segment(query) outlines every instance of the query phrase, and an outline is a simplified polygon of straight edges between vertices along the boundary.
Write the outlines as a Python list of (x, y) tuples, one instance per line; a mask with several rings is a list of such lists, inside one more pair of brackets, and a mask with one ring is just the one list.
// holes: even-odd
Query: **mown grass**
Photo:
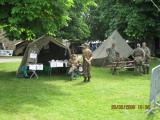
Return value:
[[(156, 111), (156, 114), (148, 116), (145, 112), (145, 109), (135, 109), (129, 110), (125, 109), (121, 110), (115, 110), (111, 109), (111, 105), (147, 105), (149, 101), (150, 79), (150, 75), (137, 76), (133, 72), (129, 71), (124, 71), (117, 75), (112, 77), (110, 70), (102, 68), (93, 67), (92, 71), (93, 77), (91, 82), (86, 84), (82, 83), (83, 79), (84, 78), (80, 77), (76, 80), (70, 81), (68, 77), (63, 75), (64, 76), (56, 75), (52, 75), (52, 77), (44, 76), (40, 76), (39, 80), (33, 79), (19, 79), (15, 77), (15, 73), (20, 63), (1, 63), (0, 66), (0, 120), (156, 120), (160, 119), (159, 111)], [(152, 63), (152, 67), (156, 66), (160, 62), (158, 59), (154, 59)]]

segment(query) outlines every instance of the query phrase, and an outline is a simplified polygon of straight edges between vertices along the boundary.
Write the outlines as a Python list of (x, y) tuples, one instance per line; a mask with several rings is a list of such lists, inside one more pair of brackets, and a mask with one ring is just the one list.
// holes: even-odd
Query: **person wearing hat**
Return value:
[(137, 47), (138, 48), (135, 48), (133, 52), (133, 56), (135, 63), (135, 71), (138, 73), (142, 74), (143, 70), (142, 71), (144, 56), (145, 58), (145, 53), (143, 49), (142, 49), (140, 44), (138, 42)]
[(72, 54), (70, 59), (69, 60), (69, 64), (70, 68), (68, 74), (72, 75), (71, 76), (71, 80), (72, 80), (76, 77), (78, 70), (79, 64), (80, 66), (80, 61), (78, 59), (76, 54)]
[(144, 50), (145, 54), (144, 60), (143, 69), (144, 74), (149, 74), (149, 63), (151, 56), (150, 50), (147, 46), (145, 42), (143, 42), (142, 45), (142, 49)]
[(91, 71), (90, 73), (91, 67), (91, 62), (93, 57), (92, 56), (92, 52), (89, 48), (89, 45), (85, 44), (81, 47), (83, 47), (82, 51), (83, 55), (83, 68), (84, 82), (90, 82), (91, 76)]

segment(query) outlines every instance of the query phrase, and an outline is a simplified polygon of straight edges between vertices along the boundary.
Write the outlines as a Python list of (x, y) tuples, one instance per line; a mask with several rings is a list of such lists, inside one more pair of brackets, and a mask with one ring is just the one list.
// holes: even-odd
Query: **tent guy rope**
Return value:
[(153, 4), (158, 10), (160, 13), (160, 9), (153, 0), (150, 1), (153, 3)]

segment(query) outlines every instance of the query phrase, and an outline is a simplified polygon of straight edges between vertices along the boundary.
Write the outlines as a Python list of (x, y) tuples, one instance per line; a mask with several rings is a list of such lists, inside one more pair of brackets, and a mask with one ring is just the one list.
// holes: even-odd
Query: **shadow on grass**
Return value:
[(85, 85), (90, 82), (84, 82), (83, 80), (79, 82), (74, 84), (76, 86)]
[(155, 116), (154, 114), (149, 114), (148, 116), (147, 114), (146, 120), (154, 120)]
[(147, 114), (146, 120), (154, 120), (158, 117), (156, 116), (159, 115), (160, 111), (160, 109), (156, 109), (152, 111), (154, 112), (153, 113)]
[[(24, 106), (30, 106), (41, 107), (41, 108), (52, 105), (54, 101), (59, 101), (59, 99), (64, 98), (61, 96), (70, 96), (70, 94), (65, 91), (62, 91), (60, 86), (56, 85), (54, 85), (54, 81), (49, 81), (53, 79), (49, 79), (44, 76), (40, 77), (41, 78), (37, 80), (33, 79), (19, 79), (15, 77), (15, 73), (17, 72), (11, 71), (13, 72), (0, 71), (0, 112), (15, 113), (21, 111), (19, 112), (23, 112)], [(61, 77), (57, 76), (52, 80), (60, 80), (63, 78)]]
[(160, 111), (155, 111), (155, 112), (147, 115), (146, 120), (155, 120), (157, 115), (160, 113)]
[[(52, 80), (57, 81), (59, 80), (70, 81), (70, 76), (69, 76), (65, 74), (60, 74), (62, 73), (58, 74), (57, 73), (55, 74), (53, 73), (50, 75), (46, 73), (37, 73), (38, 77), (39, 77), (38, 80), (43, 81), (48, 81)], [(37, 78), (35, 77), (31, 78), (33, 79), (25, 78), (17, 78), (16, 75), (16, 71), (0, 71), (0, 80), (16, 80), (14, 79), (19, 80), (34, 80)]]
[[(16, 77), (16, 72), (14, 71), (6, 72), (8, 71), (0, 71), (0, 80), (11, 80), (17, 78)], [(11, 78), (12, 78), (13, 79), (11, 79)]]

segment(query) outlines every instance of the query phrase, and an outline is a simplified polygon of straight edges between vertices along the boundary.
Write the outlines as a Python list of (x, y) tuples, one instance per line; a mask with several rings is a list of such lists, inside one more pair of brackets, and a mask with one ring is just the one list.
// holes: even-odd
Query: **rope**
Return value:
[(153, 4), (158, 10), (160, 13), (160, 9), (153, 0), (150, 1), (153, 3)]

